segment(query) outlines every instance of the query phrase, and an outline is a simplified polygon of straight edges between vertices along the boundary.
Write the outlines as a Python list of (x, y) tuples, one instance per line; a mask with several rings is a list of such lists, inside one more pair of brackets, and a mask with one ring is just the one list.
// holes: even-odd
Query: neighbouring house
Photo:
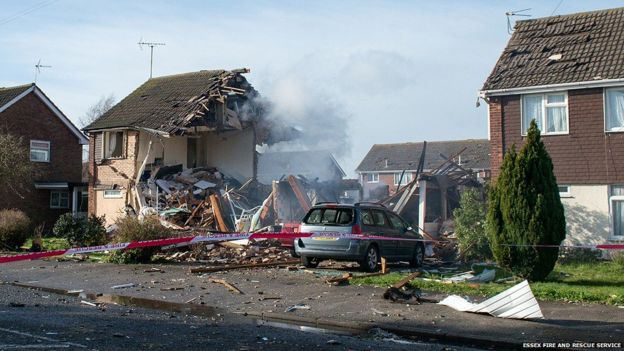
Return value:
[(44, 224), (45, 231), (49, 231), (60, 215), (67, 212), (87, 213), (87, 186), (82, 180), (82, 149), (88, 142), (87, 138), (34, 83), (15, 87), (0, 88), (0, 132), (9, 133), (22, 138), (30, 153), (30, 160), (35, 166), (34, 182), (28, 191), (22, 194), (23, 198), (11, 192), (5, 187), (0, 188), (0, 209), (15, 208), (25, 211), (35, 225)]
[(518, 148), (524, 143), (526, 132), (531, 120), (536, 120), (544, 143), (553, 161), (554, 169), (566, 215), (568, 243), (589, 244), (624, 239), (624, 59), (624, 8), (612, 9), (518, 21), (512, 36), (482, 88), (481, 96), (488, 104), (488, 112), (492, 170), (493, 178), (498, 177), (504, 154), (515, 144)]
[(271, 143), (270, 122), (261, 119), (263, 106), (257, 102), (258, 93), (243, 76), (247, 69), (231, 70), (209, 70), (151, 78), (95, 121), (84, 129), (89, 134), (89, 195), (89, 212), (100, 216), (104, 214), (109, 225), (130, 207), (137, 212), (147, 206), (142, 191), (138, 191), (138, 184), (153, 171), (165, 166), (175, 166), (181, 169), (199, 168), (216, 169), (225, 176), (241, 183), (256, 177), (257, 169), (256, 145)]
[[(403, 186), (411, 182), (416, 174), (424, 144), (423, 142), (412, 142), (408, 143), (386, 144), (374, 144), (356, 169), (362, 186), (364, 199), (379, 200), (396, 192), (399, 185)], [(486, 139), (470, 139), (466, 140), (444, 141), (427, 142), (423, 167), (423, 172), (429, 172), (440, 165), (446, 160), (442, 157), (452, 158), (456, 163), (464, 168), (474, 171), (479, 179), (488, 180), (490, 175), (489, 141)]]
[(333, 156), (329, 151), (288, 151), (286, 152), (266, 152), (258, 155), (258, 165), (257, 178), (260, 183), (265, 184), (270, 184), (274, 180), (279, 180), (291, 174), (303, 176), (310, 180), (337, 182), (341, 181), (346, 175), (341, 167)]

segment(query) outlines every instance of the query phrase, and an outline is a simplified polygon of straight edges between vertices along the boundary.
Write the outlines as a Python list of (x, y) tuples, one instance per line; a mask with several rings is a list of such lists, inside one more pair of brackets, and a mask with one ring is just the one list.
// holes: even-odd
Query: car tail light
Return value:
[(362, 232), (361, 228), (358, 224), (354, 224), (356, 225), (353, 225), (352, 230), (352, 234), (361, 234)]

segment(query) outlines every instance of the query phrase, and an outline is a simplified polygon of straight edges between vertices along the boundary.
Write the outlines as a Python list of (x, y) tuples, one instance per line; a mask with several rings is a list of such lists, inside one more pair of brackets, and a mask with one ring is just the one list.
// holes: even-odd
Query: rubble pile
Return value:
[(254, 264), (287, 261), (292, 259), (288, 250), (281, 247), (279, 241), (271, 240), (261, 240), (263, 241), (253, 242), (246, 246), (229, 243), (225, 243), (210, 245), (198, 245), (191, 250), (166, 254), (163, 258), (170, 261), (181, 262), (199, 262), (214, 265), (231, 265)]

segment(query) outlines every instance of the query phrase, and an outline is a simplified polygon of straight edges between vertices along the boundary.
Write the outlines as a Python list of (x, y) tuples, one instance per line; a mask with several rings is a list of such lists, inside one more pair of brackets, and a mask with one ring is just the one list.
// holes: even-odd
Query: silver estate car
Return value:
[[(408, 261), (412, 267), (422, 265), (424, 258), (424, 245), (422, 241), (400, 240), (357, 239), (348, 238), (325, 237), (295, 238), (294, 245), (295, 253), (301, 257), (302, 264), (310, 268), (316, 267), (322, 260), (329, 259), (358, 262), (362, 270), (372, 272), (379, 269), (379, 263), (382, 256), (388, 261)], [(319, 203), (312, 207), (304, 218), (299, 232), (322, 232), (364, 234), (391, 238), (406, 239), (422, 239), (421, 235), (412, 228), (408, 223), (395, 213), (381, 205), (369, 203), (357, 203), (352, 205), (333, 203)]]

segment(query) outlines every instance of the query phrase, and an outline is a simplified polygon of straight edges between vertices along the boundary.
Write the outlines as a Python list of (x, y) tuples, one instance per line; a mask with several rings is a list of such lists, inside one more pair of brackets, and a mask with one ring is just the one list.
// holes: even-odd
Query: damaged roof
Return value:
[(1, 108), (8, 103), (35, 85), (32, 83), (30, 84), (23, 85), (11, 87), (0, 87), (0, 108)]
[[(408, 143), (386, 144), (374, 144), (355, 171), (359, 172), (386, 172), (408, 170), (416, 170), (421, 156), (423, 146), (423, 142), (412, 142)], [(490, 169), (489, 144), (489, 140), (485, 139), (469, 139), (467, 140), (443, 141), (427, 142), (424, 167), (424, 170), (431, 170), (439, 166), (444, 160), (439, 154), (451, 157), (461, 151), (465, 146), (466, 150), (461, 153), (461, 165), (467, 168), (476, 169)], [(459, 162), (458, 157), (454, 161)]]
[(259, 182), (263, 184), (270, 184), (274, 180), (279, 180), (286, 175), (302, 175), (311, 180), (317, 178), (321, 181), (335, 180), (347, 175), (330, 152), (322, 151), (299, 151), (277, 152), (266, 152), (258, 155), (258, 160), (257, 177)]
[(483, 91), (579, 82), (624, 78), (624, 7), (619, 8), (526, 20), (516, 22), (515, 30), (494, 68), (482, 87)]
[(83, 129), (86, 131), (116, 128), (143, 128), (156, 130), (168, 133), (178, 132), (191, 123), (191, 119), (204, 114), (212, 102), (218, 100), (222, 102), (226, 100), (229, 93), (256, 92), (241, 74), (248, 73), (248, 69), (238, 69), (233, 71), (219, 70), (208, 70), (151, 78), (126, 97), (95, 121)]

